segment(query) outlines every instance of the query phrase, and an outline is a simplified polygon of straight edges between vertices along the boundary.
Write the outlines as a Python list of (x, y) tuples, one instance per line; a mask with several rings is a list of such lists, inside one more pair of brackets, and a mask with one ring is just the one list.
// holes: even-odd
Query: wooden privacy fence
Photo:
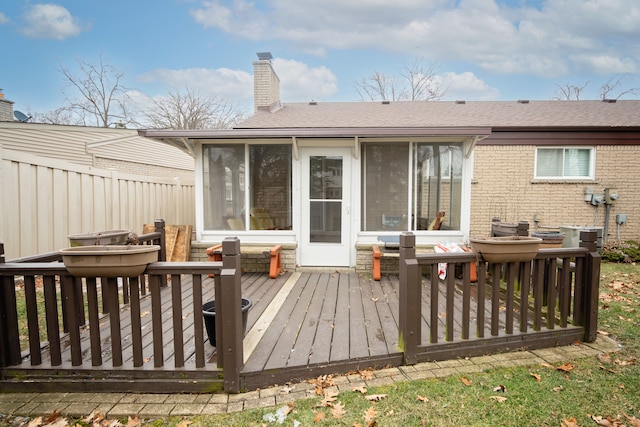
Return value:
[[(100, 381), (100, 391), (145, 391), (182, 392), (201, 389), (204, 382), (212, 390), (240, 391), (240, 372), (243, 363), (240, 273), (240, 241), (235, 237), (223, 241), (223, 260), (219, 262), (164, 262), (164, 223), (157, 220), (155, 232), (138, 236), (139, 242), (162, 245), (158, 262), (150, 263), (140, 277), (96, 278), (71, 276), (64, 265), (60, 254), (56, 252), (4, 262), (4, 248), (0, 243), (0, 363), (1, 381), (5, 390), (44, 390), (55, 391), (88, 389), (86, 381)], [(217, 362), (211, 348), (205, 348), (202, 311), (203, 303), (203, 280), (211, 280), (208, 275), (214, 275), (216, 298)], [(22, 348), (18, 316), (26, 316), (28, 331), (26, 348)], [(183, 293), (184, 281), (192, 281), (192, 294), (187, 298)], [(168, 282), (171, 286), (170, 293), (160, 291)], [(38, 301), (37, 290), (41, 287), (42, 301)], [(26, 310), (25, 314), (18, 313), (19, 306)], [(128, 305), (128, 310), (121, 310), (122, 304)], [(185, 313), (193, 314), (187, 322)]]
[[(420, 361), (437, 360), (473, 356), (511, 350), (517, 348), (538, 348), (570, 344), (576, 341), (592, 341), (596, 340), (599, 285), (600, 257), (595, 248), (596, 232), (581, 232), (581, 248), (541, 249), (532, 262), (487, 263), (476, 253), (415, 254), (415, 236), (411, 233), (403, 233), (400, 238), (400, 262), (399, 317), (400, 341), (406, 364), (414, 364)], [(429, 313), (422, 312), (423, 286), (430, 286), (428, 305)], [(438, 263), (447, 263), (446, 278), (443, 282), (438, 276)], [(477, 284), (471, 284), (470, 271), (474, 262), (477, 267)], [(446, 288), (445, 301), (439, 301), (439, 287)], [(444, 334), (439, 335), (438, 327), (444, 327)], [(429, 278), (423, 282), (423, 269)], [(460, 280), (455, 278), (457, 272), (462, 276)]]
[(17, 258), (51, 251), (68, 246), (68, 236), (91, 231), (127, 229), (140, 233), (145, 222), (150, 218), (164, 218), (169, 225), (195, 224), (195, 191), (193, 182), (182, 182), (176, 179), (137, 175), (81, 165), (0, 148), (0, 175), (4, 184), (0, 188), (0, 199), (3, 205), (3, 219), (0, 223), (0, 239), (6, 244), (7, 258)]

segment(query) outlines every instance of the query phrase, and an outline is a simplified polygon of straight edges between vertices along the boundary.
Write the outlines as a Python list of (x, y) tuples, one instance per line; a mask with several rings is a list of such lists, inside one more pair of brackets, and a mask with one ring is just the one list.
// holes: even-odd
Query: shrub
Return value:
[(640, 243), (636, 241), (631, 240), (623, 242), (618, 241), (605, 244), (603, 247), (601, 256), (604, 261), (615, 262), (621, 263), (622, 262), (626, 263), (639, 262), (640, 260)]

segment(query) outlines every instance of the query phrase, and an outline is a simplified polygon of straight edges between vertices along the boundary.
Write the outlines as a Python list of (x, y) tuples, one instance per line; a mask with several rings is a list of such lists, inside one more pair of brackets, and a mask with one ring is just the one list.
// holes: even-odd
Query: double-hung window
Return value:
[(593, 148), (585, 147), (539, 147), (536, 151), (536, 159), (535, 178), (540, 179), (594, 179), (594, 162), (595, 152)]

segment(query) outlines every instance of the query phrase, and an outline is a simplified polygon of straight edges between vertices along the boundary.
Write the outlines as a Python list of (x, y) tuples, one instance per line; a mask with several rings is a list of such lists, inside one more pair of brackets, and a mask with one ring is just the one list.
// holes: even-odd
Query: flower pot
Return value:
[(148, 264), (158, 260), (158, 252), (161, 246), (155, 245), (125, 246), (120, 245), (104, 246), (77, 246), (60, 250), (65, 266), (71, 275), (82, 277), (105, 277), (109, 278), (122, 277), (135, 277), (143, 273)]
[(79, 246), (100, 245), (125, 245), (131, 230), (107, 230), (109, 231), (104, 231), (71, 235), (68, 236), (71, 247)]
[[(203, 305), (203, 315), (207, 334), (209, 342), (212, 346), (216, 346), (215, 316), (215, 300), (207, 302)], [(252, 301), (246, 298), (242, 298), (242, 312), (243, 334), (246, 332), (248, 312), (252, 305)]]
[(483, 239), (470, 239), (471, 246), (474, 251), (480, 253), (483, 259), (491, 263), (518, 262), (522, 262), (531, 261), (537, 255), (542, 239), (537, 237), (515, 236), (507, 236), (503, 237), (494, 237)]

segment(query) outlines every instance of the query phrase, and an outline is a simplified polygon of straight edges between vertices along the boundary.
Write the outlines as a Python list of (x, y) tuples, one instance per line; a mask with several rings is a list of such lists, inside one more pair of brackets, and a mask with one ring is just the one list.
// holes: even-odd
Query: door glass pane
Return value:
[(310, 242), (315, 243), (341, 243), (341, 221), (342, 201), (310, 201)]
[(342, 188), (343, 182), (342, 178), (343, 160), (341, 156), (310, 156), (309, 183), (310, 231), (309, 240), (313, 243), (341, 243)]
[(310, 178), (309, 199), (321, 199), (342, 200), (342, 156), (310, 156)]

